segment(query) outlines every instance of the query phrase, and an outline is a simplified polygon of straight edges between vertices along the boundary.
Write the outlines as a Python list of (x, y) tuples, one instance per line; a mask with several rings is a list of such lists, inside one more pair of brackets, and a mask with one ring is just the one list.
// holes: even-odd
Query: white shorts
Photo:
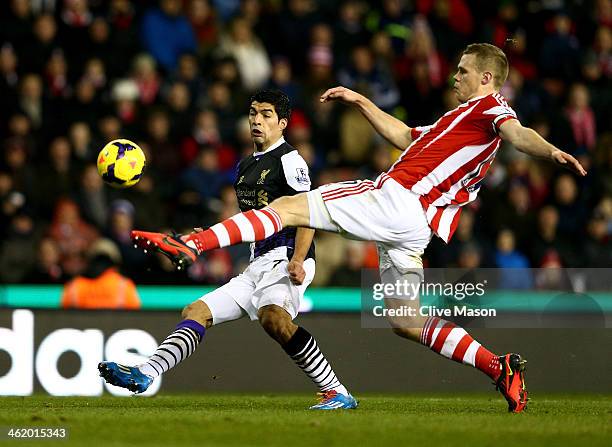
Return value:
[(251, 320), (258, 320), (257, 312), (259, 308), (268, 305), (277, 305), (286, 310), (293, 320), (297, 315), (306, 289), (313, 279), (315, 274), (315, 261), (311, 258), (305, 260), (303, 265), (306, 275), (303, 284), (297, 286), (290, 281), (287, 270), (288, 260), (286, 247), (278, 247), (252, 261), (244, 272), (233, 278), (226, 284), (200, 298), (210, 309), (213, 319), (213, 325), (235, 320), (247, 314)]
[(379, 250), (379, 264), (382, 270), (394, 265), (401, 273), (409, 269), (422, 268), (422, 261), (421, 257), (433, 234), (429, 226), (418, 195), (400, 185), (393, 178), (388, 178), (379, 189), (371, 180), (365, 180), (327, 184), (307, 193), (310, 215), (310, 227), (344, 234), (348, 237), (361, 240), (377, 241)]

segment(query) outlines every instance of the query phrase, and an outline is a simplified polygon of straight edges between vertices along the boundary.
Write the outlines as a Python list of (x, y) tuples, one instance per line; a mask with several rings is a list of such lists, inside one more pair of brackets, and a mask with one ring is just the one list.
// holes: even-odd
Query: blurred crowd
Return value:
[[(309, 163), (315, 185), (332, 181), (374, 177), (392, 163), (399, 153), (378, 137), (355, 110), (340, 104), (321, 104), (317, 99), (326, 88), (341, 84), (364, 93), (380, 107), (412, 126), (430, 124), (455, 105), (451, 78), (461, 50), (471, 41), (491, 42), (505, 50), (511, 63), (509, 78), (502, 91), (523, 122), (560, 147), (578, 157), (590, 174), (581, 179), (548, 163), (525, 157), (511, 147), (502, 147), (477, 200), (464, 211), (455, 237), (448, 246), (435, 237), (424, 257), (429, 267), (612, 267), (612, 115), (612, 1), (414, 0), (159, 0), (9, 0), (0, 6), (0, 283), (60, 283), (89, 271), (98, 240), (115, 243), (122, 272), (138, 283), (223, 283), (248, 263), (247, 246), (211, 252), (183, 274), (177, 274), (163, 257), (147, 256), (131, 247), (130, 229), (187, 231), (213, 223), (238, 211), (232, 186), (236, 161), (252, 151), (247, 116), (249, 95), (260, 87), (280, 88), (291, 97), (294, 109), (286, 137)], [(377, 266), (375, 246), (319, 233), (316, 285), (358, 286), (361, 268)], [(129, 190), (114, 190), (103, 184), (94, 165), (97, 154), (107, 141), (121, 137), (135, 140), (147, 154), (147, 170), (141, 181)]]

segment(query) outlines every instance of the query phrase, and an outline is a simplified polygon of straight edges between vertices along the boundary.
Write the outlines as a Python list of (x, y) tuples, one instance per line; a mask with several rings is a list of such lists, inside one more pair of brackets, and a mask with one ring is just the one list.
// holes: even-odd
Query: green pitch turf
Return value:
[(56, 398), (40, 396), (20, 398), (0, 397), (0, 425), (5, 433), (7, 427), (40, 426), (62, 426), (70, 428), (70, 439), (61, 441), (0, 440), (0, 444), (20, 446), (38, 445), (127, 446), (281, 446), (285, 447), (314, 446), (395, 446), (474, 446), (478, 445), (503, 446), (612, 446), (612, 396), (587, 396), (545, 395), (534, 396), (528, 412), (518, 415), (506, 413), (505, 402), (496, 395), (388, 395), (360, 395), (360, 409), (352, 411), (318, 412), (305, 410), (313, 401), (312, 396), (262, 395), (218, 395), (214, 394), (123, 398)]

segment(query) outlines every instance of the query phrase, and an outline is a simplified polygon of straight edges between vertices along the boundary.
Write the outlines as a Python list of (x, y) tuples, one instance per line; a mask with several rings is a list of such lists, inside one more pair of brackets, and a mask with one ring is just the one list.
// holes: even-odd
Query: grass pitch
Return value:
[(0, 398), (0, 425), (6, 434), (7, 427), (42, 426), (62, 426), (70, 429), (69, 440), (0, 440), (1, 444), (21, 446), (37, 445), (138, 446), (280, 446), (284, 447), (345, 446), (471, 446), (480, 445), (503, 446), (609, 446), (612, 442), (612, 396), (535, 395), (527, 412), (519, 415), (506, 413), (505, 401), (496, 395), (359, 395), (360, 409), (352, 411), (318, 412), (305, 409), (314, 402), (312, 396), (294, 395), (213, 395), (162, 395), (150, 398), (137, 397), (127, 398), (59, 398), (39, 396), (21, 398), (9, 397)]

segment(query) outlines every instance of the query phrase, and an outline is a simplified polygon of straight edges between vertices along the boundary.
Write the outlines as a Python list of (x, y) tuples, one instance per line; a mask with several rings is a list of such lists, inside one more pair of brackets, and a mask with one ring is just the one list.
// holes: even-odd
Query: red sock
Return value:
[(209, 250), (228, 246), (246, 242), (253, 242), (265, 239), (273, 234), (278, 232), (283, 228), (280, 216), (272, 209), (268, 207), (259, 210), (251, 210), (237, 214), (222, 222), (214, 225), (208, 229), (204, 231), (184, 236), (183, 241), (187, 243), (192, 242), (190, 245), (197, 249), (199, 253)]
[(434, 351), (445, 357), (461, 363), (472, 365), (489, 376), (489, 377), (496, 381), (501, 371), (501, 366), (497, 356), (482, 346), (476, 341), (462, 328), (448, 321), (433, 317), (429, 317), (426, 322), (421, 333), (420, 343), (431, 348)]

